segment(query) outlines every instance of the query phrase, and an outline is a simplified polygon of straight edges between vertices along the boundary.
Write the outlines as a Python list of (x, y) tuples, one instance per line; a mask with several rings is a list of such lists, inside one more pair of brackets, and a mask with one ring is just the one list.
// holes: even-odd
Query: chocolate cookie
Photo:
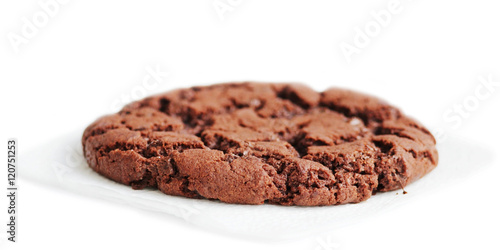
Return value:
[(348, 90), (333, 88), (320, 93), (302, 85), (243, 83), (239, 84), (224, 84), (176, 90), (131, 103), (116, 114), (105, 116), (92, 123), (84, 132), (82, 140), (85, 157), (90, 167), (100, 174), (115, 181), (140, 189), (147, 187), (156, 188), (167, 194), (187, 197), (215, 199), (228, 203), (259, 204), (267, 202), (272, 204), (309, 206), (354, 203), (365, 200), (378, 191), (387, 191), (401, 188), (429, 172), (437, 165), (438, 159), (434, 138), (429, 131), (416, 121), (403, 115), (398, 109), (376, 98)]

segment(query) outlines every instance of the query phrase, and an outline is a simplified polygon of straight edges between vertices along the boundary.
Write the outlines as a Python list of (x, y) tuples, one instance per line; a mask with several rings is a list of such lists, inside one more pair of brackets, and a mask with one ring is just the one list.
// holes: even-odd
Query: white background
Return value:
[[(18, 138), (21, 151), (88, 124), (101, 115), (112, 112), (131, 97), (141, 97), (179, 87), (242, 80), (303, 82), (320, 91), (330, 86), (341, 86), (377, 95), (402, 108), (404, 112), (420, 120), (443, 139), (450, 135), (459, 135), (481, 145), (498, 155), (500, 87), (484, 88), (478, 77), (500, 82), (500, 3), (496, 1), (432, 1), (428, 0), (374, 1), (215, 1), (221, 8), (229, 6), (226, 12), (218, 13), (211, 1), (71, 1), (51, 8), (51, 15), (36, 1), (1, 1), (0, 6), (0, 28), (1, 140), (4, 146), (9, 136)], [(347, 227), (343, 230), (285, 242), (267, 242), (252, 238), (230, 236), (196, 227), (173, 217), (162, 217), (124, 205), (89, 198), (19, 179), (19, 227), (17, 244), (8, 243), (1, 232), (0, 249), (36, 249), (40, 247), (90, 249), (101, 248), (222, 249), (363, 249), (370, 247), (389, 249), (411, 249), (452, 247), (460, 249), (500, 249), (498, 161), (461, 182), (439, 190), (396, 210)], [(354, 41), (368, 25), (372, 33), (348, 60), (340, 48), (346, 44), (355, 45)], [(158, 68), (170, 74), (155, 85), (143, 85), (142, 81), (148, 74), (147, 67)], [(376, 24), (372, 12), (381, 13), (393, 8), (387, 5), (398, 6), (384, 25)], [(5, 195), (1, 195), (0, 224), (7, 220)], [(467, 114), (454, 113), (453, 107), (464, 104), (468, 107)], [(26, 19), (36, 27), (26, 34)], [(6, 187), (6, 177), (1, 177), (0, 187)], [(1, 153), (3, 163), (7, 153)]]

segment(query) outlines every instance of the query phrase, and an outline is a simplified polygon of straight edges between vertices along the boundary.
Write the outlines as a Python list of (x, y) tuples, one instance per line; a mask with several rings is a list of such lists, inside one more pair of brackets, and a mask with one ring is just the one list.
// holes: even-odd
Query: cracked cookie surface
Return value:
[(428, 130), (416, 121), (406, 116), (396, 108), (377, 98), (349, 90), (334, 88), (319, 93), (303, 85), (250, 83), (216, 84), (215, 85), (175, 90), (131, 103), (115, 114), (102, 117), (87, 127), (82, 138), (84, 154), (89, 166), (98, 173), (112, 180), (140, 189), (148, 187), (157, 188), (166, 194), (196, 198), (217, 199), (226, 203), (299, 205), (308, 206), (341, 204), (361, 202), (377, 192), (399, 189), (429, 172), (437, 165), (438, 157), (434, 138)]

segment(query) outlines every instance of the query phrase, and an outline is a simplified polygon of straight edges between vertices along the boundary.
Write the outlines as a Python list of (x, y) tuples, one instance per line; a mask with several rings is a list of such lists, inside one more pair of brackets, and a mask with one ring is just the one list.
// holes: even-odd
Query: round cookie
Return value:
[(262, 204), (266, 202), (274, 204), (312, 206), (362, 202), (377, 192), (399, 189), (429, 172), (437, 165), (438, 156), (433, 135), (418, 122), (405, 116), (396, 108), (374, 97), (347, 90), (334, 88), (319, 93), (303, 85), (248, 83), (232, 83), (176, 90), (131, 103), (118, 113), (102, 117), (87, 127), (82, 138), (84, 154), (89, 166), (100, 174), (115, 181), (140, 189), (147, 187), (156, 188), (167, 194), (195, 198), (217, 199), (228, 203), (251, 204)]

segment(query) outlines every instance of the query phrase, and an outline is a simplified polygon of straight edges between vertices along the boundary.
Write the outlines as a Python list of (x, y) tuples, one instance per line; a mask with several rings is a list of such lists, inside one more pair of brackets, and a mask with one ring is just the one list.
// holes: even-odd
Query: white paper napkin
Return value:
[(80, 142), (82, 130), (65, 135), (20, 154), (20, 177), (51, 185), (55, 185), (62, 189), (91, 196), (123, 203), (145, 209), (180, 217), (189, 222), (199, 226), (228, 233), (268, 239), (289, 239), (337, 229), (402, 204), (412, 202), (417, 196), (422, 196), (439, 188), (461, 180), (487, 166), (492, 160), (493, 155), (487, 150), (457, 137), (448, 136), (447, 140), (438, 145), (440, 158), (438, 167), (428, 175), (406, 187), (408, 194), (403, 195), (401, 190), (376, 194), (365, 202), (336, 206), (314, 207), (289, 207), (274, 205), (237, 205), (205, 200), (191, 199), (166, 195), (157, 190), (133, 190), (131, 187), (116, 183), (101, 176), (88, 167), (83, 156)]

